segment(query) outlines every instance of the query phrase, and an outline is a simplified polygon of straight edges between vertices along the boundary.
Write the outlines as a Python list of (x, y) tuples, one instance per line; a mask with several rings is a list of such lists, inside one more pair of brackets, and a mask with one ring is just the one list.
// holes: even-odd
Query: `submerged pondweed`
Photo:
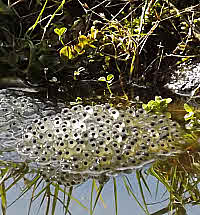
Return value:
[[(167, 116), (148, 113), (142, 109), (137, 109), (130, 107), (125, 110), (119, 109), (112, 107), (108, 104), (89, 106), (76, 105), (71, 108), (63, 108), (59, 111), (49, 105), (28, 97), (21, 95), (15, 96), (7, 90), (0, 91), (1, 107), (0, 115), (1, 119), (1, 136), (0, 140), (2, 151), (15, 150), (20, 159), (38, 167), (43, 172), (43, 176), (47, 179), (56, 179), (70, 186), (82, 182), (91, 176), (99, 178), (103, 175), (108, 176), (116, 173), (139, 168), (157, 159), (175, 154), (181, 152), (181, 145), (186, 144), (183, 135), (183, 130), (177, 122), (170, 120)], [(4, 156), (10, 152), (4, 152)], [(7, 157), (7, 160), (12, 159)]]

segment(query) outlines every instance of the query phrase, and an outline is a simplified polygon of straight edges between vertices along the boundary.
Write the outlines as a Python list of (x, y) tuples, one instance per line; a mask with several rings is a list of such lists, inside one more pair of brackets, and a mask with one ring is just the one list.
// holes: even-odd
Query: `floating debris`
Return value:
[(21, 159), (29, 163), (33, 163), (41, 170), (43, 177), (47, 180), (56, 180), (65, 185), (70, 186), (81, 183), (91, 177), (109, 176), (114, 174), (139, 168), (162, 157), (170, 156), (181, 151), (179, 146), (185, 143), (182, 133), (183, 132), (179, 124), (171, 120), (166, 115), (157, 115), (152, 113), (148, 113), (142, 109), (135, 109), (131, 107), (125, 110), (119, 110), (112, 107), (108, 104), (89, 106), (76, 105), (71, 108), (63, 108), (59, 113), (42, 103), (37, 100), (21, 96), (17, 98), (3, 91), (5, 93), (0, 92), (1, 105), (0, 106), (1, 128), (0, 142), (3, 147), (14, 147)]

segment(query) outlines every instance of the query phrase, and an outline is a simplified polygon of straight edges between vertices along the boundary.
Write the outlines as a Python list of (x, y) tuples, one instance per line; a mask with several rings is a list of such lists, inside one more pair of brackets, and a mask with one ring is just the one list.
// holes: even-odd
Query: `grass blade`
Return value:
[(32, 192), (30, 201), (28, 211), (28, 215), (30, 214), (32, 204), (35, 192), (37, 188), (36, 184), (37, 185), (36, 183), (33, 188), (33, 191)]
[(48, 183), (48, 186), (47, 184), (46, 189), (41, 201), (39, 206), (38, 209), (37, 215), (38, 214), (44, 202), (46, 196), (47, 198), (47, 203), (45, 215), (48, 215), (49, 214), (50, 202), (50, 198), (51, 194), (50, 189), (50, 183)]
[(105, 185), (100, 184), (100, 185), (97, 191), (97, 194), (93, 208), (92, 213), (93, 215), (94, 209), (95, 209), (99, 198), (101, 193), (104, 186)]
[(62, 0), (61, 4), (59, 6), (55, 11), (50, 17), (49, 21), (48, 22), (44, 28), (44, 30), (43, 35), (41, 40), (43, 40), (44, 36), (46, 32), (46, 30), (49, 26), (51, 22), (57, 14), (63, 7), (65, 3), (66, 0)]
[(151, 175), (152, 175), (158, 179), (166, 188), (170, 193), (172, 191), (172, 187), (169, 185), (167, 181), (165, 181), (165, 179), (160, 175), (159, 175), (155, 172), (153, 167), (151, 167), (149, 171), (150, 171)]
[(73, 187), (70, 187), (69, 189), (67, 202), (66, 207), (65, 215), (66, 213), (67, 215), (68, 210), (69, 212), (69, 208), (71, 197), (72, 197)]
[(59, 189), (60, 185), (59, 187), (59, 184), (56, 184), (54, 192), (54, 195), (52, 209), (52, 215), (56, 214), (55, 213), (55, 210), (58, 197)]
[(40, 190), (34, 198), (33, 201), (37, 199), (42, 193), (47, 191), (47, 190), (50, 185), (50, 183), (47, 184), (47, 185)]
[[(33, 179), (34, 180), (30, 182), (27, 186), (22, 192), (20, 195), (21, 196), (16, 197), (18, 198), (12, 202), (8, 207), (12, 206), (15, 202), (21, 198), (25, 193), (29, 191), (34, 184), (37, 183), (38, 179), (39, 181), (40, 175), (38, 175)], [(7, 187), (6, 192), (8, 189)]]
[[(48, 188), (47, 188), (43, 196), (39, 206), (38, 209), (38, 214), (44, 202), (46, 195), (48, 197), (51, 195), (49, 194), (48, 196)], [(50, 198), (48, 198), (47, 202), (47, 206), (45, 214), (48, 215), (49, 210), (48, 206), (49, 207), (48, 205), (50, 204)]]
[(159, 186), (159, 180), (157, 180), (156, 187), (155, 199), (157, 199)]
[(28, 31), (32, 31), (31, 30), (33, 31), (39, 22), (40, 18), (41, 18), (46, 6), (48, 2), (48, 0), (46, 0), (44, 5), (41, 11), (34, 24), (34, 25), (29, 28)]
[(149, 215), (150, 214), (148, 210), (147, 204), (145, 198), (142, 185), (141, 182), (141, 172), (137, 170), (136, 172), (136, 176), (140, 190), (140, 193), (142, 197), (145, 208), (146, 215), (147, 213)]
[[(101, 201), (104, 208), (106, 208), (106, 205), (101, 194), (100, 193), (100, 197), (99, 197)], [(96, 181), (94, 179), (94, 186), (96, 190), (97, 193), (98, 189), (98, 188), (96, 184)]]
[(16, 177), (16, 179), (6, 188), (6, 192), (14, 186), (22, 179), (24, 178), (25, 174), (26, 174), (29, 172), (25, 170), (25, 171), (20, 173), (18, 177)]
[[(135, 200), (142, 210), (146, 213), (145, 209), (144, 208), (138, 200), (137, 198), (130, 187), (130, 185), (127, 185), (130, 184), (130, 183), (127, 177), (123, 177), (124, 184), (126, 189), (127, 189), (127, 192), (131, 194), (131, 195)], [(128, 182), (128, 184), (126, 183)]]
[(151, 197), (152, 197), (152, 195), (149, 187), (142, 173), (140, 171), (140, 178), (141, 178), (143, 182)]
[(46, 191), (45, 196), (44, 194), (42, 201), (41, 202), (42, 204), (45, 198), (46, 195), (47, 197), (47, 202), (45, 215), (48, 215), (49, 214), (50, 204), (50, 199), (51, 201), (50, 194), (51, 194), (50, 190), (50, 186), (48, 186)]
[(6, 195), (6, 191), (4, 182), (3, 181), (0, 185), (0, 190), (1, 202), (2, 214), (5, 215), (6, 215), (7, 202)]
[[(69, 196), (70, 196), (70, 198), (73, 200), (79, 205), (83, 208), (87, 210), (89, 209), (84, 205), (77, 199), (72, 196), (71, 194), (71, 197), (70, 194), (64, 190), (60, 187), (59, 186), (59, 191), (60, 191), (67, 194)], [(54, 186), (56, 186), (56, 184), (54, 183), (51, 184)]]
[(114, 191), (115, 201), (115, 214), (118, 215), (118, 210), (117, 197), (117, 188), (116, 179), (114, 176), (113, 178)]
[(92, 185), (90, 197), (90, 215), (92, 215), (93, 211), (92, 206), (93, 208), (93, 195), (95, 183), (95, 179), (92, 180)]

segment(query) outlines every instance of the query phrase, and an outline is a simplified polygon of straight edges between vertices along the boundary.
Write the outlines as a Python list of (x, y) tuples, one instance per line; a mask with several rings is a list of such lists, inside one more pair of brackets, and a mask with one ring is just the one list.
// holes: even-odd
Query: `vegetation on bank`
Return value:
[[(199, 0), (188, 1), (180, 0), (131, 0), (101, 1), (87, 0), (83, 2), (78, 0), (54, 0), (14, 1), (0, 0), (0, 83), (4, 83), (5, 78), (9, 87), (14, 81), (19, 79), (23, 82), (22, 86), (28, 86), (38, 90), (48, 92), (49, 99), (57, 97), (71, 102), (90, 101), (110, 101), (121, 102), (123, 107), (138, 94), (142, 100), (144, 90), (150, 88), (157, 92), (168, 82), (175, 67), (183, 62), (191, 62), (199, 59), (200, 23)], [(185, 205), (190, 204), (195, 205), (199, 204), (200, 161), (199, 156), (199, 126), (200, 118), (198, 108), (192, 107), (191, 100), (189, 104), (183, 101), (180, 109), (168, 105), (172, 99), (164, 99), (157, 97), (142, 107), (150, 111), (164, 111), (167, 106), (174, 119), (181, 112), (181, 121), (185, 120), (187, 132), (186, 138), (191, 141), (191, 146), (187, 150), (184, 155), (171, 158), (166, 161), (158, 161), (146, 172), (136, 171), (139, 189), (144, 203), (139, 203), (130, 182), (127, 176), (123, 177), (124, 186), (130, 196), (137, 201), (146, 214), (149, 214), (148, 207), (144, 194), (144, 189), (150, 190), (146, 177), (150, 174), (157, 178), (159, 183), (163, 183), (170, 195), (168, 207), (153, 214), (163, 214), (169, 211), (174, 211), (174, 214), (186, 214)], [(0, 186), (2, 213), (6, 215), (7, 201), (6, 196), (7, 192), (20, 181), (24, 181), (24, 187), (21, 196), (31, 189), (32, 195), (29, 207), (39, 196), (43, 196), (41, 204), (46, 203), (46, 214), (55, 214), (56, 203), (62, 202), (66, 213), (74, 214), (68, 210), (71, 201), (76, 201), (81, 207), (86, 208), (79, 200), (73, 198), (73, 188), (66, 189), (54, 182), (45, 183), (38, 172), (30, 179), (30, 169), (22, 164), (5, 163), (1, 161), (1, 173)], [(93, 180), (91, 191), (91, 200), (88, 210), (92, 215), (98, 201), (103, 202), (102, 190), (104, 185), (99, 185)], [(114, 177), (113, 184), (116, 213), (118, 213), (117, 206), (117, 185)], [(148, 95), (143, 100), (148, 101), (156, 95)], [(95, 203), (92, 201), (95, 188), (97, 192)], [(64, 193), (64, 200), (57, 197), (59, 193)], [(46, 184), (42, 190), (38, 188), (41, 183)], [(137, 92), (132, 90), (134, 86), (138, 86)], [(97, 99), (100, 94), (101, 98)]]
[(78, 96), (94, 96), (106, 90), (106, 82), (97, 82), (99, 78), (112, 74), (114, 78), (111, 88), (120, 95), (124, 93), (130, 94), (130, 90), (133, 86), (148, 87), (158, 90), (168, 82), (174, 68), (183, 61), (190, 61), (198, 59), (199, 55), (199, 0), (184, 1), (154, 0), (120, 1), (106, 1), (99, 2), (87, 0), (84, 3), (78, 0), (70, 0), (55, 1), (51, 0), (26, 2), (1, 0), (1, 13), (0, 17), (1, 31), (0, 39), (1, 43), (0, 54), (0, 62), (1, 70), (7, 72), (1, 72), (1, 78), (14, 76), (21, 79), (26, 84), (33, 87), (48, 89), (52, 96), (63, 93), (73, 99)]

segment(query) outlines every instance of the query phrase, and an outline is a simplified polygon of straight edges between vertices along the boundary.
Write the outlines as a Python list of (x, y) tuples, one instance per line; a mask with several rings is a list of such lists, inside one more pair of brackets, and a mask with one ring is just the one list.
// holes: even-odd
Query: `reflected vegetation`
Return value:
[[(152, 167), (146, 171), (138, 170), (136, 171), (137, 181), (139, 187), (140, 193), (136, 193), (132, 183), (133, 181), (125, 174), (123, 177), (124, 188), (127, 192), (127, 196), (129, 195), (132, 199), (132, 201), (136, 201), (142, 209), (144, 214), (156, 215), (169, 213), (172, 214), (187, 214), (186, 209), (188, 204), (191, 207), (199, 204), (199, 153), (186, 153), (181, 156), (174, 158), (169, 158), (163, 161), (158, 161), (152, 165)], [(88, 192), (88, 195), (94, 196), (90, 198), (90, 208), (86, 207), (82, 202), (81, 199), (75, 199), (73, 196), (73, 190), (77, 188), (73, 186), (69, 187), (62, 186), (55, 181), (45, 182), (40, 173), (35, 173), (27, 168), (23, 165), (9, 164), (1, 163), (1, 187), (2, 209), (3, 211), (6, 206), (6, 192), (11, 189), (13, 189), (20, 181), (25, 184), (20, 195), (15, 199), (21, 198), (26, 192), (31, 191), (32, 195), (30, 199), (31, 204), (39, 198), (45, 198), (41, 203), (46, 205), (46, 211), (50, 211), (50, 215), (54, 210), (56, 205), (61, 203), (67, 212), (71, 201), (75, 201), (82, 209), (84, 213), (88, 210), (87, 214), (93, 214), (93, 213), (97, 204), (104, 204), (103, 201), (104, 197), (101, 193), (106, 186), (101, 182), (98, 186), (98, 182), (93, 179), (92, 187)], [(153, 204), (159, 204), (160, 201), (168, 202), (168, 206), (158, 210), (157, 212), (150, 213), (148, 208), (151, 208), (151, 202), (146, 200), (146, 194), (153, 192), (149, 186), (149, 177), (151, 174), (158, 182), (158, 186), (153, 188), (157, 190), (156, 193), (159, 192), (160, 187), (160, 183), (164, 185), (167, 191), (163, 191), (163, 195), (166, 196), (166, 192), (169, 193), (169, 198), (158, 197), (157, 203), (155, 203), (155, 199), (152, 199)], [(119, 204), (118, 200), (120, 193), (118, 189), (119, 184), (115, 181), (115, 177), (111, 177), (113, 184), (113, 198), (117, 199), (112, 207), (116, 207), (116, 211)], [(61, 200), (58, 196), (62, 194), (66, 197)], [(39, 187), (42, 183), (44, 188)], [(76, 180), (71, 175), (71, 179)], [(52, 204), (50, 199), (54, 200)], [(138, 200), (142, 197), (142, 201)], [(16, 204), (18, 202), (12, 202)]]

